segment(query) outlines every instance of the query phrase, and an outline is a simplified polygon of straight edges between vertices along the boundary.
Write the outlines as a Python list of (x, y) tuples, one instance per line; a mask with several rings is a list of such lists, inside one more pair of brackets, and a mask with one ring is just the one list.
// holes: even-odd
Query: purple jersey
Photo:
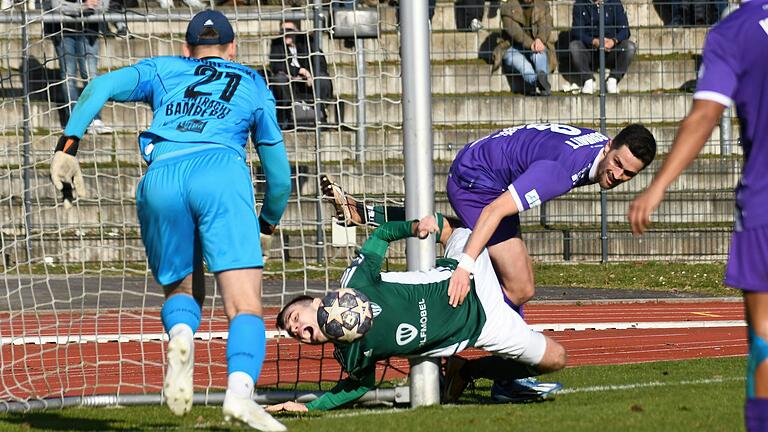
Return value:
[(768, 0), (753, 0), (742, 3), (741, 7), (711, 29), (704, 45), (702, 65), (694, 99), (711, 100), (727, 106), (734, 102), (740, 122), (741, 143), (743, 147), (745, 161), (742, 177), (736, 190), (736, 200), (740, 215), (740, 222), (745, 229), (754, 228), (768, 224), (768, 180), (764, 170), (768, 165)]
[(462, 189), (500, 195), (506, 190), (510, 191), (520, 212), (524, 211), (566, 193), (575, 187), (595, 183), (596, 162), (601, 150), (610, 141), (608, 137), (594, 130), (561, 124), (546, 123), (524, 125), (500, 130), (467, 145), (458, 153), (451, 167), (451, 176)]

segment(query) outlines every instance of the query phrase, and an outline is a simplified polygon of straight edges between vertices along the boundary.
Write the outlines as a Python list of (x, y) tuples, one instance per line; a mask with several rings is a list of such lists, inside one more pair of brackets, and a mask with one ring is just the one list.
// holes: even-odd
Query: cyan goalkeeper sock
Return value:
[[(265, 327), (263, 319), (257, 315), (249, 314), (239, 314), (230, 321), (226, 356), (228, 368), (228, 374), (231, 378), (237, 372), (245, 373), (251, 378), (253, 383), (257, 383), (265, 355), (266, 348)], [(238, 388), (231, 388), (227, 388), (239, 393)], [(233, 384), (242, 383), (240, 379)]]
[(191, 295), (183, 294), (176, 294), (167, 299), (162, 307), (161, 316), (164, 328), (171, 338), (182, 333), (182, 327), (177, 327), (180, 325), (187, 326), (193, 335), (200, 326), (201, 318), (201, 308)]

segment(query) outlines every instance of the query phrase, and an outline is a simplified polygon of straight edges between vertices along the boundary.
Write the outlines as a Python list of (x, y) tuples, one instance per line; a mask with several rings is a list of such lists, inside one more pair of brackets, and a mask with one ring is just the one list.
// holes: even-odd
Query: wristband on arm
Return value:
[(466, 253), (462, 253), (460, 257), (459, 262), (457, 267), (466, 270), (468, 273), (473, 274), (475, 262), (475, 260)]
[(54, 151), (54, 153), (60, 151), (68, 154), (72, 156), (76, 156), (79, 145), (80, 138), (73, 136), (61, 136), (59, 139)]
[(436, 238), (436, 243), (440, 243), (440, 240), (442, 236), (442, 232), (444, 227), (444, 217), (442, 213), (436, 211), (435, 215), (438, 227), (438, 230)]
[(260, 233), (266, 235), (271, 235), (275, 232), (276, 226), (269, 223), (260, 215), (258, 218), (259, 223)]

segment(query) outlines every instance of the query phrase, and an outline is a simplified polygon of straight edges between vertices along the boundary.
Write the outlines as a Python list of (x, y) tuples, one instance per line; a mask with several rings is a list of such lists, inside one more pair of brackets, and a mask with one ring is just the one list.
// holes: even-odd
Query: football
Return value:
[(360, 338), (371, 328), (373, 316), (369, 299), (361, 292), (353, 289), (345, 288), (327, 294), (323, 299), (317, 313), (318, 324), (322, 332), (333, 342), (350, 343)]

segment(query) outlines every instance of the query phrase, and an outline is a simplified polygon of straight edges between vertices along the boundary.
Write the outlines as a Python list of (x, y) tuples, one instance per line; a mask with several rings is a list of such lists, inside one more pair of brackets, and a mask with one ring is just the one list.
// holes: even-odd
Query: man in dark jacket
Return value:
[[(585, 94), (592, 94), (596, 88), (593, 73), (598, 64), (599, 54), (599, 27), (598, 0), (576, 0), (573, 9), (573, 23), (569, 48), (572, 61), (575, 84), (581, 87), (581, 92)], [(607, 92), (613, 94), (618, 93), (617, 83), (624, 77), (636, 51), (636, 45), (629, 40), (630, 32), (626, 12), (620, 0), (604, 0), (605, 20), (605, 35), (606, 67), (612, 70), (605, 84)]]
[[(278, 118), (281, 124), (289, 120), (290, 111), (285, 107), (291, 107), (293, 102), (301, 102), (328, 101), (332, 96), (333, 91), (331, 80), (328, 76), (328, 65), (322, 52), (311, 53), (312, 38), (305, 32), (301, 32), (300, 21), (284, 21), (281, 25), (282, 36), (272, 39), (270, 49), (270, 86), (274, 94), (278, 108)], [(319, 56), (319, 69), (315, 70), (315, 56)], [(322, 112), (321, 117), (326, 115)]]

